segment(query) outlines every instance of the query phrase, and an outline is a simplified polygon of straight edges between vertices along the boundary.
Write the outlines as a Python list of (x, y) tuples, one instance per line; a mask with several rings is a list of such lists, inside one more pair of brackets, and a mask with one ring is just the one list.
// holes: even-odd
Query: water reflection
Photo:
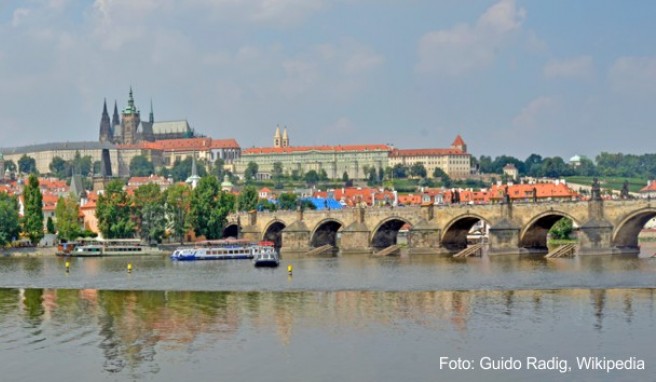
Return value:
[[(13, 345), (0, 350), (0, 357), (13, 350), (43, 351), (46, 358), (53, 352), (73, 350), (102, 354), (102, 365), (95, 365), (99, 371), (134, 378), (149, 374), (159, 374), (171, 357), (207, 356), (225, 344), (237, 352), (243, 352), (244, 341), (259, 341), (259, 337), (273, 335), (277, 340), (270, 350), (292, 348), (306, 341), (315, 342), (312, 346), (323, 346), (321, 338), (307, 338), (308, 331), (340, 336), (360, 335), (367, 339), (370, 331), (386, 336), (409, 331), (421, 333), (439, 333), (466, 351), (477, 350), (477, 339), (496, 332), (506, 333), (558, 332), (560, 327), (584, 324), (601, 333), (609, 319), (617, 329), (617, 317), (630, 329), (636, 322), (652, 322), (654, 293), (652, 289), (612, 289), (394, 292), (361, 291), (257, 293), (249, 292), (119, 291), (35, 289), (0, 289), (0, 335), (3, 343)], [(543, 340), (550, 346), (561, 346), (563, 340), (547, 336)], [(414, 346), (436, 346), (430, 342), (423, 343), (420, 336)], [(578, 346), (570, 341), (568, 346)], [(401, 341), (400, 347), (408, 346)]]

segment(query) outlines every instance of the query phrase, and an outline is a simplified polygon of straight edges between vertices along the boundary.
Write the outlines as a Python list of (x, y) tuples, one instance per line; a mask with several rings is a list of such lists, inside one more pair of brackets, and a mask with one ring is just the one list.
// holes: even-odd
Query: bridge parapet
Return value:
[(283, 246), (310, 247), (314, 233), (328, 223), (340, 238), (339, 246), (343, 249), (357, 249), (368, 251), (380, 234), (380, 230), (392, 230), (394, 234), (407, 223), (411, 228), (408, 234), (408, 244), (411, 251), (422, 252), (422, 248), (429, 252), (446, 248), (444, 243), (463, 245), (468, 230), (476, 221), (483, 220), (490, 228), (490, 250), (518, 252), (524, 247), (546, 242), (546, 235), (550, 227), (563, 216), (571, 219), (580, 232), (582, 253), (587, 249), (596, 254), (620, 245), (636, 245), (638, 231), (650, 217), (656, 216), (656, 208), (649, 200), (635, 199), (592, 202), (583, 201), (534, 203), (438, 205), (423, 206), (346, 208), (338, 210), (304, 211), (301, 215), (296, 211), (257, 212), (250, 214), (243, 212), (229, 216), (229, 224), (243, 224), (243, 232), (253, 237), (263, 238), (273, 225), (292, 226), (299, 222), (303, 223), (305, 235), (297, 235), (293, 243), (283, 241)]

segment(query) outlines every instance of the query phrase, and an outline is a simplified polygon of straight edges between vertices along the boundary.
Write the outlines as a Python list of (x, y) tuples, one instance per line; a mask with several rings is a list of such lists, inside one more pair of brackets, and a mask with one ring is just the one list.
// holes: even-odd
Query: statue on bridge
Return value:
[(620, 196), (623, 199), (628, 199), (630, 198), (629, 189), (629, 185), (628, 180), (625, 180), (623, 184)]
[(504, 191), (504, 195), (503, 193), (504, 198), (504, 202), (505, 204), (509, 204), (511, 203), (511, 199), (510, 198), (508, 186), (505, 186)]
[(591, 192), (591, 200), (596, 201), (600, 201), (602, 200), (601, 195), (601, 191), (599, 182), (597, 177), (594, 177), (590, 192)]

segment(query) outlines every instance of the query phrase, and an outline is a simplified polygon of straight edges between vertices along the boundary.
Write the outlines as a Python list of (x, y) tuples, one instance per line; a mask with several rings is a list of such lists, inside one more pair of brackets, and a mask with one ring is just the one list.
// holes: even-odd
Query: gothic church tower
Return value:
[(282, 140), (280, 130), (278, 126), (277, 125), (276, 130), (274, 136), (274, 148), (277, 148), (282, 147)]
[(132, 88), (130, 88), (128, 103), (128, 106), (123, 110), (122, 115), (122, 121), (121, 125), (122, 131), (122, 144), (134, 144), (138, 142), (137, 130), (139, 126), (140, 122), (140, 117), (139, 110), (135, 106), (133, 96)]
[(285, 125), (282, 137), (282, 147), (289, 147), (289, 139), (286, 126)]
[(104, 102), (102, 115), (101, 117), (99, 135), (99, 142), (111, 142), (113, 137), (111, 131), (110, 121), (107, 109), (106, 100)]

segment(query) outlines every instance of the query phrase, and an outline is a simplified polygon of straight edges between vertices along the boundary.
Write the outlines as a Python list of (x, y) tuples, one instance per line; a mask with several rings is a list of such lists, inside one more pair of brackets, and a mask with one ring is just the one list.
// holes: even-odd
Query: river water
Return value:
[[(176, 263), (160, 257), (72, 259), (69, 272), (65, 271), (65, 260), (52, 257), (0, 258), (0, 380), (5, 381), (124, 381), (141, 380), (164, 381), (442, 381), (490, 380), (495, 381), (634, 381), (655, 380), (656, 365), (656, 259), (647, 258), (656, 248), (644, 247), (641, 257), (590, 256), (546, 261), (538, 257), (500, 256), (459, 260), (429, 256), (378, 258), (356, 255), (327, 258), (284, 259), (278, 269), (255, 269), (249, 261), (219, 261)], [(613, 361), (639, 370), (605, 370)], [(131, 273), (125, 272), (129, 260), (134, 267)], [(288, 264), (293, 265), (293, 275), (286, 274)]]

